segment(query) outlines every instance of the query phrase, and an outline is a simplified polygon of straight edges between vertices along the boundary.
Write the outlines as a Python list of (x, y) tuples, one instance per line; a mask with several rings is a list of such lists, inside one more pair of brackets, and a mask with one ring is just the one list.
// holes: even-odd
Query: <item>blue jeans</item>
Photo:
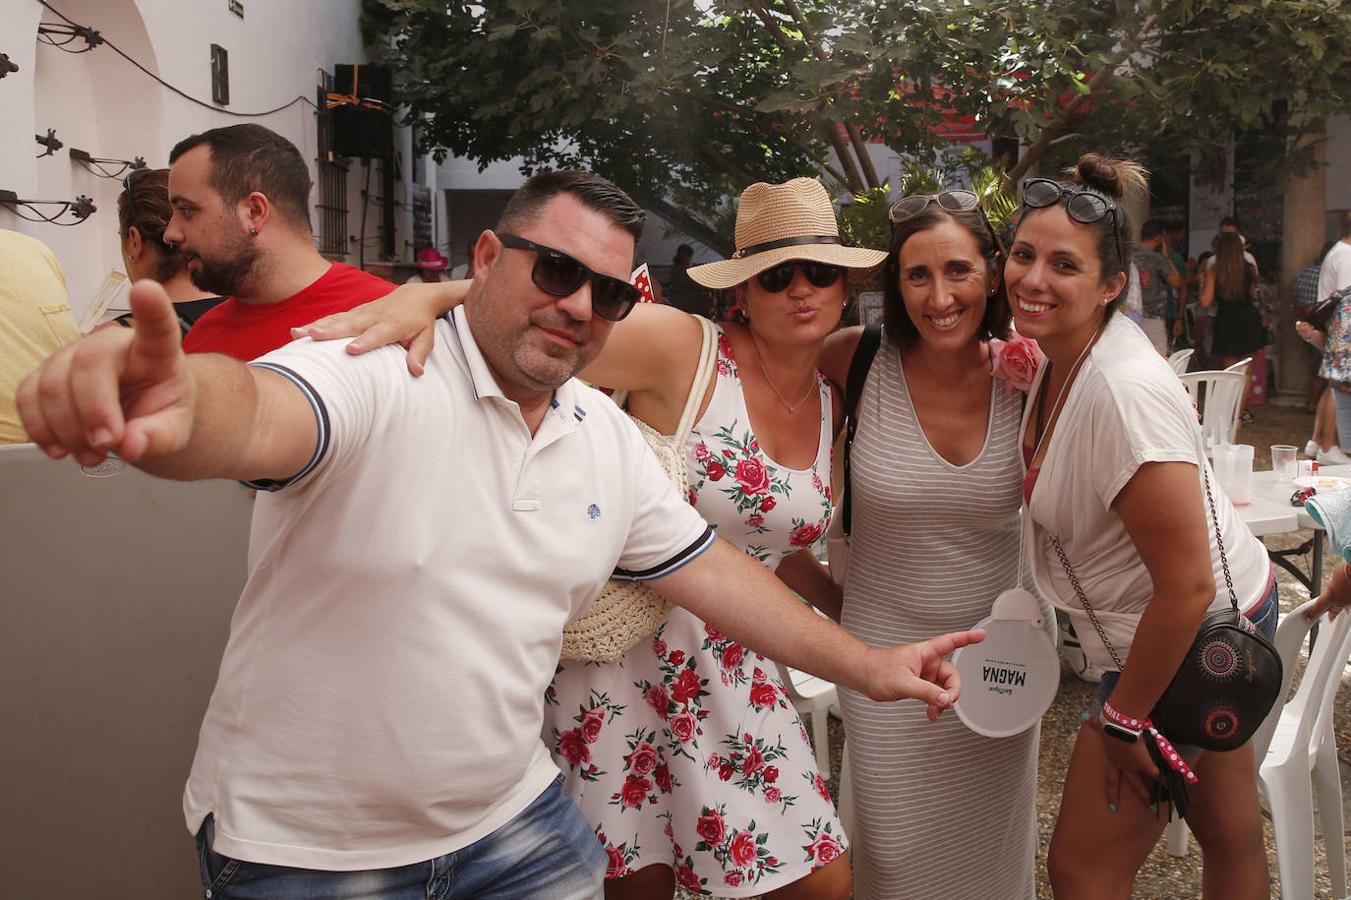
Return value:
[[(1260, 633), (1270, 640), (1274, 641), (1279, 613), (1278, 592), (1277, 586), (1274, 581), (1265, 598), (1259, 606), (1246, 614)], [(1091, 711), (1093, 715), (1100, 715), (1103, 706), (1119, 681), (1120, 673), (1116, 671), (1104, 672), (1101, 679), (1097, 699)], [(1188, 755), (1201, 752), (1201, 748), (1188, 745), (1178, 745), (1178, 751)]]
[(607, 861), (604, 849), (574, 803), (561, 793), (562, 775), (522, 813), (487, 836), (461, 850), (424, 862), (386, 869), (352, 872), (332, 872), (245, 862), (225, 857), (210, 849), (215, 828), (209, 816), (196, 837), (204, 896), (210, 900), (460, 900), (466, 898), (573, 900), (600, 900)]

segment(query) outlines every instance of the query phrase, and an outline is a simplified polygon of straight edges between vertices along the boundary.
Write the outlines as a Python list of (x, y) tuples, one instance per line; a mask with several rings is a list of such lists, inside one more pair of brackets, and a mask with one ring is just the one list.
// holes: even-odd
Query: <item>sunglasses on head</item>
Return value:
[(965, 212), (981, 208), (979, 197), (973, 192), (966, 190), (948, 190), (926, 195), (916, 194), (901, 198), (892, 205), (888, 213), (889, 220), (895, 225), (912, 218), (920, 213), (931, 203), (936, 204), (942, 209), (949, 212)]
[(818, 288), (826, 288), (837, 282), (843, 271), (841, 267), (813, 261), (788, 261), (758, 273), (755, 277), (760, 287), (769, 293), (778, 293), (787, 289), (793, 282), (796, 270), (801, 269), (808, 282)]
[(1111, 226), (1117, 253), (1117, 261), (1124, 267), (1125, 259), (1120, 232), (1120, 220), (1116, 201), (1092, 189), (1065, 185), (1050, 179), (1042, 178), (1029, 178), (1023, 184), (1023, 204), (1026, 208), (1039, 209), (1055, 205), (1063, 200), (1067, 215), (1080, 224), (1093, 225), (1110, 216)]
[(566, 297), (576, 292), (589, 280), (591, 284), (591, 310), (601, 318), (614, 322), (622, 320), (639, 300), (641, 295), (638, 289), (627, 282), (614, 277), (597, 273), (570, 255), (511, 234), (501, 233), (496, 236), (504, 247), (536, 253), (536, 259), (531, 272), (532, 281), (542, 292), (557, 297)]

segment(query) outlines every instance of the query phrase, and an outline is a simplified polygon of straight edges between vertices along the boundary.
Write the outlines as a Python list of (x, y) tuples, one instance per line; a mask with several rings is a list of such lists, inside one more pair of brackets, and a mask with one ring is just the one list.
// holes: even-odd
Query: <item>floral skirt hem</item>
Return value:
[(780, 682), (776, 665), (724, 636), (684, 610), (676, 609), (655, 635), (610, 664), (563, 662), (546, 697), (543, 738), (566, 777), (565, 789), (592, 826), (610, 858), (606, 879), (622, 877), (653, 863), (672, 866), (677, 884), (692, 892), (728, 897), (755, 896), (796, 881), (837, 858), (848, 846), (823, 778), (817, 769), (809, 737)]

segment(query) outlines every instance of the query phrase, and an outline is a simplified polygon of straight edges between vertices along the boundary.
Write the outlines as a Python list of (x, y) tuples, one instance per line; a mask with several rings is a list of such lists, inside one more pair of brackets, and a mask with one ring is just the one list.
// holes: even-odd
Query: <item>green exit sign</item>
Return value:
[(244, 9), (242, 0), (227, 0), (228, 10), (233, 14), (242, 19), (244, 18)]

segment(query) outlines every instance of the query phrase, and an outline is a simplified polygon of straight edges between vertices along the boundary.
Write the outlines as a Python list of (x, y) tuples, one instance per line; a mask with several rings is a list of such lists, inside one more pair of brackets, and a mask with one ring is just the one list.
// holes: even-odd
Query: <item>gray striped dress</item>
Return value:
[[(885, 339), (874, 361), (860, 399), (860, 420), (852, 450), (852, 534), (842, 620), (845, 629), (873, 646), (915, 642), (942, 632), (969, 628), (988, 615), (994, 598), (1016, 583), (1022, 481), (1018, 441), (1023, 394), (995, 381), (986, 441), (978, 457), (962, 468), (948, 463), (931, 448), (916, 419), (896, 346)], [(919, 702), (879, 703), (840, 687), (857, 820), (852, 833), (856, 899), (885, 900), (1035, 897), (1037, 729), (1004, 740), (974, 735), (950, 711), (931, 724)]]

